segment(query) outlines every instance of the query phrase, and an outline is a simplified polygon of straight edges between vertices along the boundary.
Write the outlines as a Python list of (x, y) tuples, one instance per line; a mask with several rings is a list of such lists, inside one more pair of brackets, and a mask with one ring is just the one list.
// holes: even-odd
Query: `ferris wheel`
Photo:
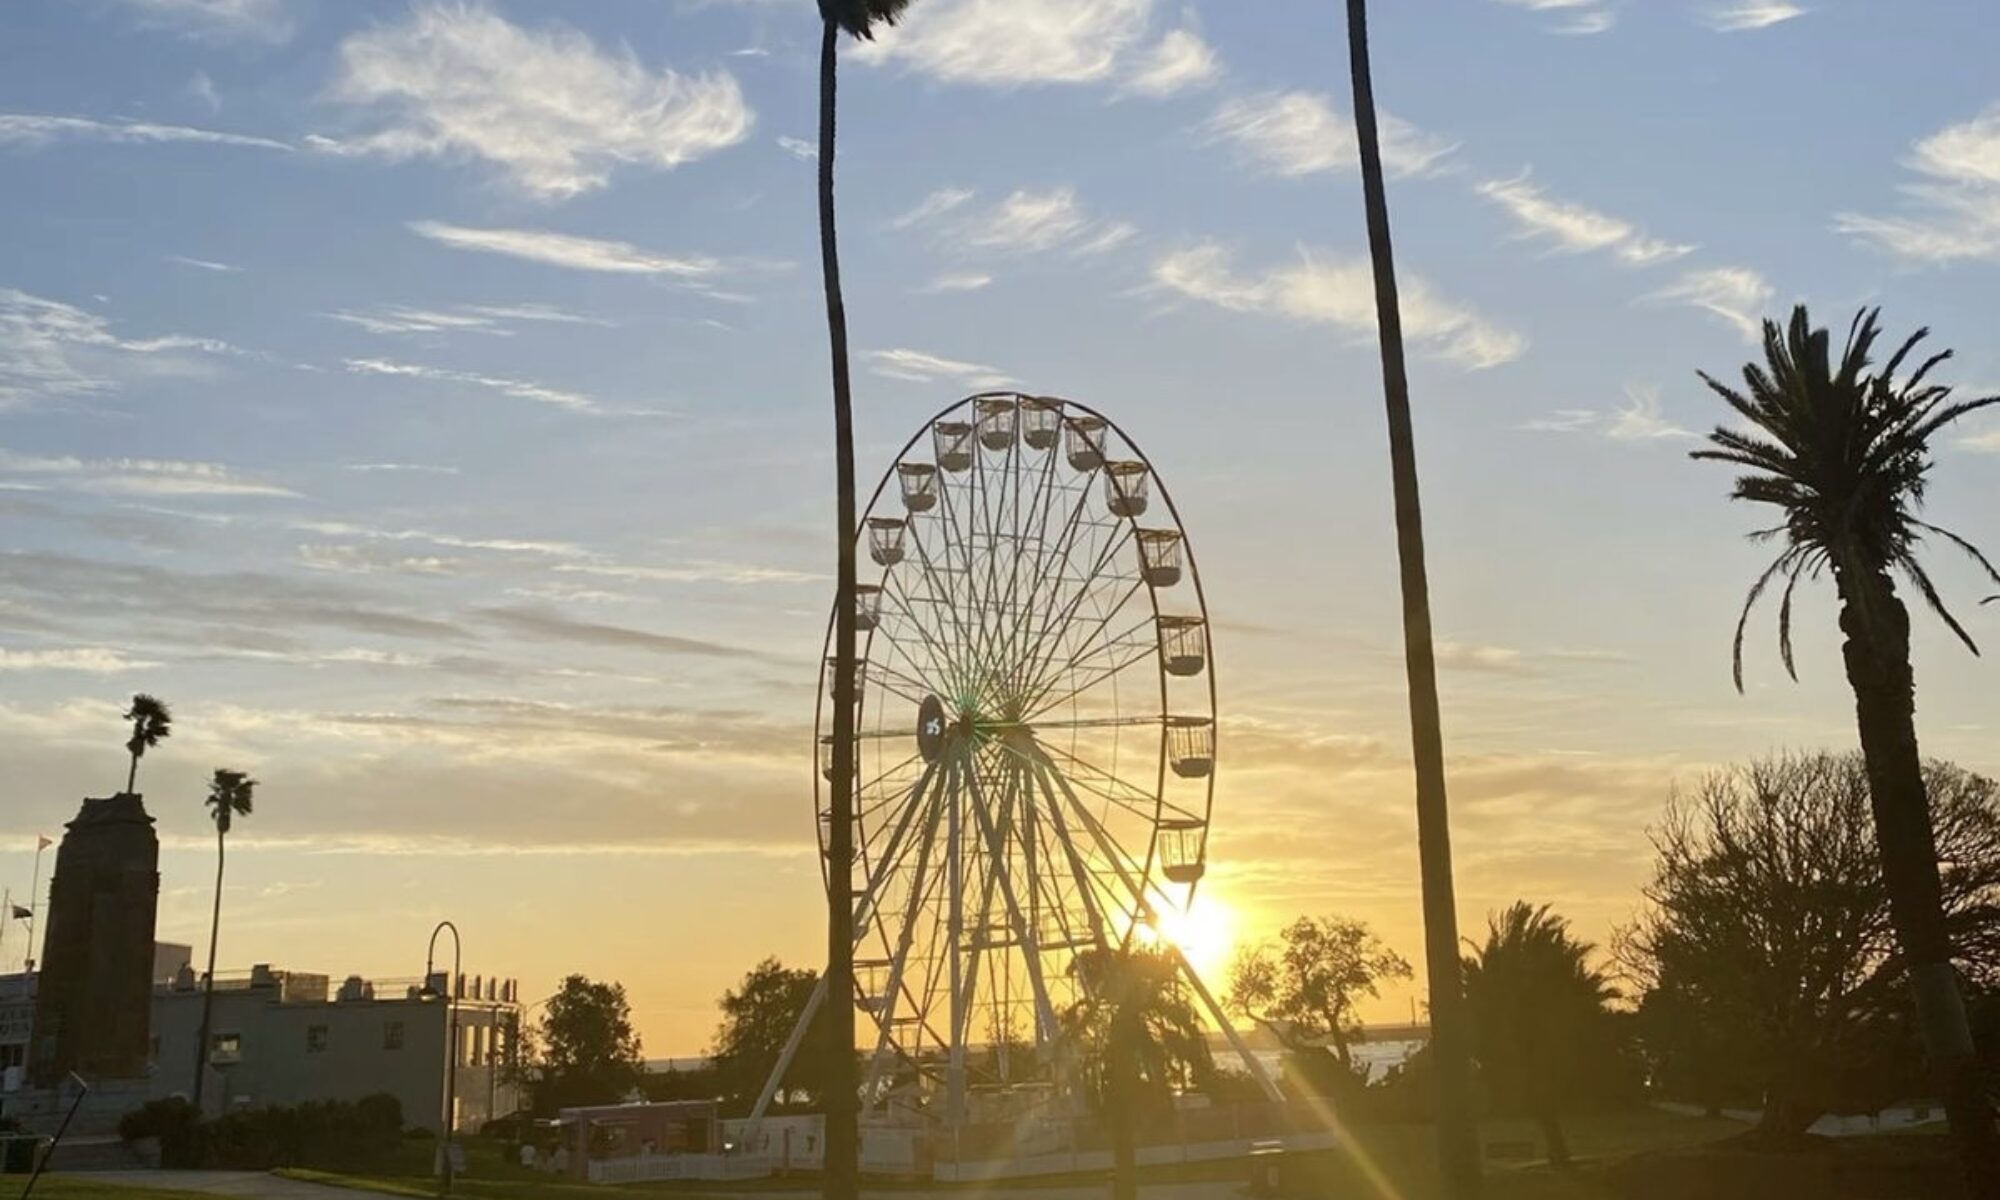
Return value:
[[(954, 1123), (964, 1119), (968, 1097), (1050, 1080), (1064, 1017), (1080, 996), (1079, 956), (1158, 938), (1159, 917), (1184, 911), (1204, 875), (1218, 745), (1210, 629), (1195, 561), (1176, 510), (1150, 462), (1112, 421), (1082, 404), (1044, 397), (989, 392), (943, 410), (908, 442), (874, 494), (858, 534), (878, 572), (856, 587), (857, 665), (854, 799), (856, 1003), (873, 1024), (863, 1099), (898, 1091)], [(827, 792), (833, 775), (831, 628), (818, 705), (817, 811), (823, 863), (830, 832)], [(1191, 968), (1185, 972), (1219, 1025), (1228, 1025)]]

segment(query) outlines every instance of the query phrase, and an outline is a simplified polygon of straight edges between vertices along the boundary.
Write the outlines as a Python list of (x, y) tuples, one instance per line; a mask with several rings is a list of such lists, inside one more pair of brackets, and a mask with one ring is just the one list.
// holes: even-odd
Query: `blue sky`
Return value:
[[(175, 701), (180, 726), (141, 776), (166, 842), (162, 935), (201, 942), (207, 901), (202, 779), (218, 764), (260, 776), (259, 812), (237, 830), (224, 961), (409, 975), (431, 919), (459, 919), (473, 969), (521, 976), (532, 995), (571, 969), (626, 980), (653, 1049), (699, 1050), (719, 991), (765, 951), (810, 962), (817, 946), (808, 767), (814, 679), (830, 583), (828, 421), (812, 187), (817, 25), (803, 0), (428, 3), (312, 0), (16, 0), (0, 11), (0, 719), (0, 877), (26, 888), (32, 839), (120, 780), (118, 703), (141, 688)], [(1749, 753), (1852, 742), (1829, 604), (1818, 595), (1800, 613), (1802, 684), (1784, 680), (1764, 622), (1753, 627), (1748, 698), (1730, 689), (1727, 638), (1759, 559), (1719, 469), (1687, 462), (1690, 435), (1719, 416), (1693, 372), (1734, 373), (1756, 319), (1804, 298), (1830, 324), (1877, 303), (1895, 334), (1924, 323), (1958, 352), (1949, 381), (2000, 391), (1992, 299), (2000, 257), (2000, 98), (1989, 67), (2000, 15), (1973, 0), (1903, 5), (1671, 0), (1458, 0), (1377, 7), (1375, 56), (1412, 353), (1467, 925), (1518, 897), (1555, 903), (1599, 939), (1634, 906), (1653, 821), (1675, 781)], [(1305, 910), (1360, 914), (1420, 957), (1385, 461), (1338, 6), (1297, 0), (919, 0), (906, 27), (843, 60), (840, 200), (863, 475), (872, 479), (932, 410), (996, 383), (1084, 400), (1119, 419), (1173, 490), (1204, 566), (1224, 726), (1210, 896), (1239, 940)], [(1926, 628), (1917, 645), (1925, 748), (1993, 773), (2000, 714), (1991, 669)], [(2000, 419), (1939, 448), (1935, 516), (1990, 546), (2000, 505)], [(1977, 637), (2000, 640), (1970, 571), (1942, 568)]]

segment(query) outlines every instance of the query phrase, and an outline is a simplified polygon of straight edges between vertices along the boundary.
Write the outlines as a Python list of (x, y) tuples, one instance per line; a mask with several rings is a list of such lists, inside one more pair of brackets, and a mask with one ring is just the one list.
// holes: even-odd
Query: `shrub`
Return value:
[(179, 1098), (155, 1101), (121, 1119), (119, 1130), (124, 1139), (160, 1138), (162, 1166), (181, 1168), (265, 1169), (298, 1166), (335, 1170), (367, 1169), (389, 1160), (401, 1145), (401, 1105), (392, 1095), (376, 1094), (357, 1101), (310, 1102), (296, 1107), (272, 1107), (228, 1114), (201, 1122), (190, 1103)]

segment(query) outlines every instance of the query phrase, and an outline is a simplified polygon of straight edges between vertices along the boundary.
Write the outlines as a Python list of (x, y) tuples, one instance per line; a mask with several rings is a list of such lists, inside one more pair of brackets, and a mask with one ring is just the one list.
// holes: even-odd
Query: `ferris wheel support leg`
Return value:
[(828, 989), (826, 979), (822, 974), (792, 1030), (743, 1130), (742, 1139), (745, 1146), (752, 1144), (767, 1110), (820, 1007), (825, 1003)]
[(1191, 985), (1211, 1018), (1216, 1024), (1268, 1100), (1283, 1105), (1284, 1097), (1262, 1062), (1256, 1057), (1177, 944), (1168, 943), (1173, 957), (1182, 974)]
[(972, 808), (988, 844), (990, 861), (994, 864), (1000, 887), (1015, 933), (1025, 952), (1023, 956), (1036, 999), (1038, 1019), (1045, 1029), (1052, 1030), (1056, 1027), (1056, 1020), (1041, 971), (1039, 943), (1033, 931), (1028, 929), (1008, 869), (1009, 856), (1006, 852), (997, 825), (990, 819), (976, 782), (971, 784)]

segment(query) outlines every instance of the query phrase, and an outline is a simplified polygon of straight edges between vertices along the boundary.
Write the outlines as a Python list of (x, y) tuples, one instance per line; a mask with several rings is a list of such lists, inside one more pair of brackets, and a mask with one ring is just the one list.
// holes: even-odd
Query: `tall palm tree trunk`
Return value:
[(1464, 1022), (1440, 715), (1412, 421), (1381, 156), (1369, 60), (1365, 0), (1348, 0), (1350, 63), (1370, 250), (1374, 277), (1381, 359), (1389, 430), (1415, 774), (1432, 1049), (1437, 1065), (1438, 1143), (1441, 1173), (1451, 1194), (1462, 1197), (1478, 1192), (1480, 1168), (1472, 1102), (1469, 1045)]
[(832, 1052), (825, 1099), (824, 1194), (827, 1200), (854, 1200), (858, 1195), (858, 1084), (854, 1052), (852, 835), (853, 829), (856, 553), (855, 549), (856, 501), (851, 391), (846, 320), (840, 282), (834, 200), (838, 24), (826, 18), (820, 60), (820, 113), (818, 159), (818, 193), (822, 263), (834, 399), (837, 498), (836, 511), (838, 560), (835, 618), (834, 714), (827, 871), (828, 925), (827, 1011)]
[(1122, 1000), (1120, 1009), (1114, 1012), (1111, 1036), (1107, 1039), (1108, 1061), (1106, 1065), (1109, 1127), (1113, 1150), (1112, 1200), (1137, 1200), (1138, 1191), (1136, 1142), (1137, 1105), (1140, 1097), (1137, 1076), (1138, 1035), (1132, 1028), (1133, 1018), (1125, 1009)]
[(204, 986), (202, 1012), (195, 1050), (195, 1067), (192, 1100), (196, 1113), (200, 1115), (206, 1074), (208, 1069), (208, 1047), (210, 1038), (220, 912), (224, 875), (226, 834), (218, 827), (218, 852), (217, 873), (214, 894), (211, 934)]
[(1971, 1197), (2000, 1197), (2000, 1137), (1951, 960), (1951, 945), (1945, 919), (1935, 843), (1914, 721), (1914, 688), (1907, 612), (1886, 573), (1852, 569), (1835, 573), (1843, 603), (1840, 616), (1846, 672), (1856, 699), (1857, 721), (1869, 783), (1874, 822), (1893, 926), (1906, 961), (1928, 1064), (1943, 1102)]

